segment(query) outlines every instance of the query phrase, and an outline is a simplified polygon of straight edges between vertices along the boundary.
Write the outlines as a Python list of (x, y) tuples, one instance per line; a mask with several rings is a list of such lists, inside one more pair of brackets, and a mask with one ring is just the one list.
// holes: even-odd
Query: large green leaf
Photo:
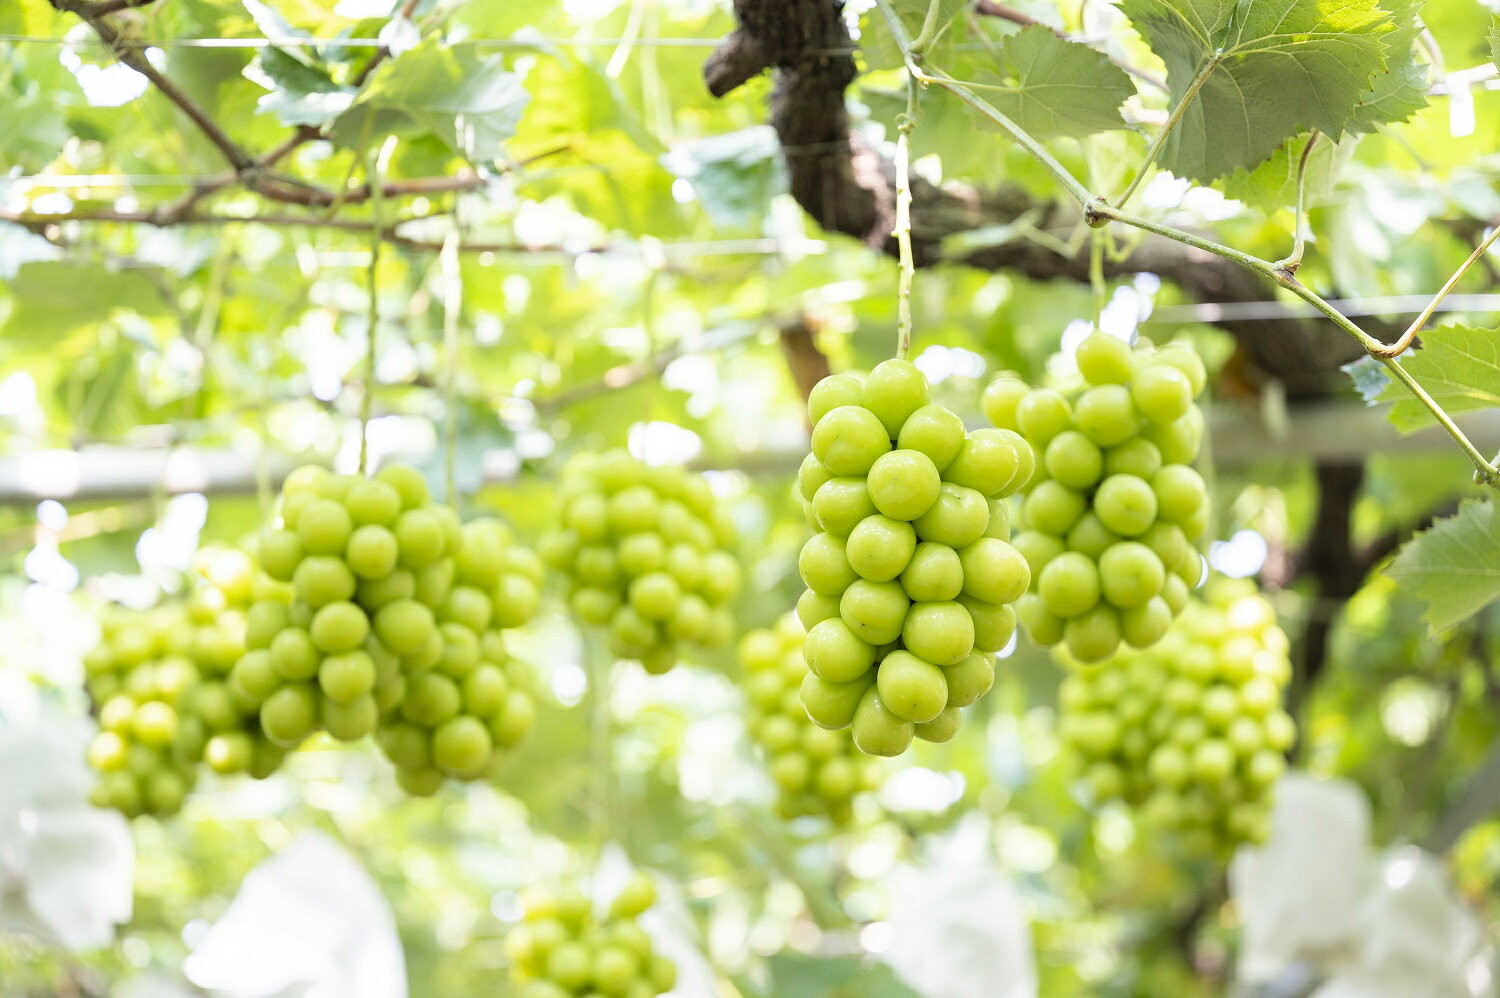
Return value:
[(1378, 125), (1405, 121), (1428, 103), (1429, 72), (1427, 63), (1419, 59), (1417, 41), (1422, 29), (1420, 0), (1382, 0), (1382, 4), (1392, 13), (1396, 29), (1383, 36), (1388, 63), (1387, 71), (1376, 76), (1373, 87), (1362, 95), (1347, 128), (1354, 132), (1373, 132)]
[(1253, 167), (1294, 134), (1315, 129), (1337, 138), (1346, 130), (1374, 76), (1388, 66), (1382, 36), (1395, 29), (1391, 15), (1372, 0), (1123, 0), (1120, 7), (1166, 65), (1172, 98), (1180, 103), (1200, 73), (1206, 74), (1202, 87), (1187, 107), (1161, 154), (1161, 165), (1180, 176), (1207, 184), (1239, 167)]
[(1435, 630), (1444, 630), (1467, 619), (1500, 596), (1500, 521), (1493, 500), (1465, 500), (1456, 515), (1436, 520), (1430, 529), (1418, 534), (1402, 547), (1386, 572), (1407, 593), (1427, 603), (1425, 617)]
[[(1422, 348), (1403, 358), (1402, 364), (1440, 405), (1451, 414), (1500, 406), (1500, 330), (1486, 330), (1452, 324), (1427, 331), (1421, 335)], [(1391, 422), (1402, 432), (1410, 432), (1432, 423), (1431, 414), (1400, 385), (1392, 382), (1382, 396), (1382, 401), (1394, 402), (1390, 415)]]
[(331, 121), (351, 106), (356, 94), (354, 89), (338, 85), (322, 66), (308, 63), (277, 47), (271, 46), (260, 51), (255, 63), (245, 71), (247, 76), (271, 88), (269, 93), (260, 98), (257, 105), (261, 112), (274, 114), (283, 124), (320, 126)]
[[(1237, 169), (1221, 182), (1219, 189), (1227, 196), (1250, 203), (1267, 210), (1294, 206), (1296, 202), (1299, 166), (1309, 138), (1305, 135), (1286, 141), (1270, 156), (1253, 169)], [(1348, 139), (1338, 144), (1320, 135), (1307, 157), (1304, 172), (1304, 193), (1308, 203), (1314, 203), (1331, 190), (1340, 170), (1353, 151), (1356, 140)]]
[(333, 140), (351, 148), (389, 134), (433, 134), (474, 163), (485, 163), (501, 158), (503, 144), (513, 135), (529, 98), (519, 75), (507, 71), (500, 56), (480, 57), (470, 48), (449, 48), (432, 40), (382, 64), (353, 105), (333, 122)]
[(1109, 129), (1126, 127), (1118, 108), (1136, 90), (1128, 76), (1101, 53), (1081, 43), (1064, 40), (1044, 25), (1031, 25), (1003, 41), (996, 52), (1001, 71), (994, 81), (980, 80), (1000, 89), (985, 89), (985, 98), (1031, 133), (1043, 138), (1057, 136), (1079, 137)]

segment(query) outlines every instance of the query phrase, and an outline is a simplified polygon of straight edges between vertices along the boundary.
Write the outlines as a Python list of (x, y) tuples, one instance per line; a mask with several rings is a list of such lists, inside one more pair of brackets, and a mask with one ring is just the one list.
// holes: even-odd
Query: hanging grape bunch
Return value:
[(528, 732), (536, 713), (529, 671), (507, 654), (501, 630), (525, 623), (537, 608), (542, 566), (529, 550), (515, 545), (507, 527), (487, 517), (462, 524), (453, 508), (432, 501), (422, 476), (409, 466), (384, 467), (374, 478), (334, 474), (309, 465), (290, 474), (283, 487), (279, 524), (262, 535), (258, 554), (268, 576), (291, 584), (290, 598), (258, 600), (248, 611), (247, 651), (231, 673), (231, 686), (241, 701), (257, 709), (262, 729), (276, 745), (292, 749), (318, 729), (346, 742), (379, 731), (378, 743), (397, 768), (398, 783), (411, 794), (433, 794), (447, 777), (475, 780), (489, 772), (499, 749), (513, 747)]
[(1084, 340), (1075, 355), (1084, 383), (1069, 390), (1030, 388), (1012, 375), (1002, 375), (984, 392), (984, 411), (995, 425), (1018, 430), (1042, 458), (1021, 507), (1014, 544), (1031, 567), (1031, 591), (1018, 605), (1019, 618), (1032, 640), (1044, 646), (1063, 642), (1076, 660), (1095, 663), (1111, 656), (1122, 642), (1141, 649), (1160, 639), (1202, 576), (1202, 561), (1194, 545), (1206, 529), (1209, 507), (1205, 482), (1190, 465), (1198, 453), (1205, 424), (1195, 401), (1207, 380), (1201, 361), (1187, 345), (1133, 349), (1120, 340), (1096, 331)]
[(190, 700), (201, 676), (192, 657), (196, 627), (185, 605), (174, 601), (143, 612), (114, 606), (100, 616), (102, 640), (85, 658), (86, 686), (94, 706), (100, 729), (88, 746), (88, 763), (101, 775), (90, 796), (96, 806), (115, 809), (130, 817), (142, 814), (169, 815), (177, 812), (195, 783), (205, 739), (203, 724), (191, 713)]
[(619, 996), (623, 998), (651, 998), (674, 988), (677, 970), (670, 960), (655, 951), (651, 939), (635, 920), (655, 903), (655, 889), (648, 877), (638, 874), (628, 883), (601, 918), (587, 897), (578, 890), (528, 892), (524, 907), (524, 921), (508, 933), (505, 946), (519, 998), (570, 998), (574, 996)]
[(732, 522), (703, 477), (678, 467), (650, 467), (622, 450), (574, 456), (563, 469), (559, 528), (546, 538), (541, 550), (549, 565), (569, 576), (571, 608), (585, 623), (606, 628), (612, 653), (621, 658), (639, 660), (652, 675), (667, 672), (677, 661), (680, 644), (719, 647), (731, 640), (735, 626), (727, 604), (740, 592), (741, 570), (732, 552), (736, 539)]
[(801, 466), (797, 482), (811, 521), (819, 531), (803, 546), (798, 565), (807, 588), (796, 609), (805, 628), (804, 655), (809, 672), (800, 696), (812, 721), (831, 730), (852, 726), (855, 745), (871, 755), (900, 755), (915, 737), (946, 742), (959, 729), (959, 709), (976, 701), (994, 684), (993, 654), (1010, 641), (1016, 620), (1011, 604), (1027, 591), (1031, 576), (1025, 560), (1009, 543), (1009, 512), (1003, 500), (1031, 478), (1034, 454), (1018, 434), (1001, 428), (967, 432), (959, 416), (930, 402), (926, 378), (913, 364), (890, 359), (876, 367), (864, 382), (848, 374), (825, 377), (811, 392), (812, 450)]
[(1193, 848), (1226, 852), (1240, 844), (1262, 842), (1267, 834), (1273, 785), (1285, 769), (1284, 755), (1295, 739), (1295, 723), (1280, 705), (1291, 671), (1286, 636), (1277, 625), (1272, 607), (1245, 581), (1215, 580), (1205, 590), (1206, 601), (1192, 600), (1165, 637), (1146, 651), (1126, 652), (1107, 667), (1077, 667), (1062, 684), (1060, 735), (1082, 767), (1085, 782), (1096, 802), (1121, 801), (1137, 807), (1149, 824), (1175, 832)]
[(848, 824), (853, 815), (853, 798), (860, 792), (877, 788), (880, 775), (872, 760), (856, 749), (848, 732), (824, 729), (812, 723), (801, 703), (799, 688), (807, 670), (803, 660), (804, 629), (794, 615), (787, 614), (772, 628), (752, 630), (740, 641), (739, 658), (747, 674), (750, 734), (768, 760), (770, 774), (779, 791), (778, 809), (783, 817), (825, 816), (836, 825)]

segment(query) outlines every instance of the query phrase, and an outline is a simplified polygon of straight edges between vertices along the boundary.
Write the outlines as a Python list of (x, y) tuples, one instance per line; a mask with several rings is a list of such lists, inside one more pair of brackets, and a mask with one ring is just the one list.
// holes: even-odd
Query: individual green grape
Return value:
[(939, 496), (930, 508), (913, 522), (917, 537), (924, 541), (930, 541), (956, 548), (964, 547), (983, 536), (989, 521), (989, 508), (984, 495), (978, 491), (945, 481), (940, 488)]
[(813, 455), (833, 476), (864, 476), (881, 455), (890, 451), (890, 439), (880, 419), (869, 410), (860, 406), (842, 406), (830, 412), (819, 421), (813, 432)]
[(867, 493), (870, 500), (880, 513), (894, 520), (909, 521), (914, 520), (930, 509), (938, 497), (942, 480), (932, 459), (920, 451), (898, 449), (881, 455), (870, 468), (867, 480)]
[(1136, 808), (1144, 821), (1166, 830), (1186, 850), (1206, 849), (1225, 856), (1240, 844), (1260, 842), (1267, 832), (1273, 785), (1286, 768), (1282, 754), (1295, 738), (1295, 725), (1278, 704), (1291, 673), (1287, 638), (1276, 625), (1273, 609), (1245, 582), (1215, 579), (1204, 589), (1205, 601), (1192, 601), (1169, 630), (1170, 609), (1150, 603), (1119, 614), (1127, 632), (1131, 613), (1149, 614), (1166, 633), (1144, 651), (1122, 652), (1102, 667), (1072, 668), (1060, 691), (1060, 735), (1095, 801), (1119, 800)]
[(862, 391), (861, 406), (877, 417), (885, 429), (889, 439), (896, 439), (909, 416), (928, 403), (929, 389), (925, 376), (910, 362), (898, 359), (889, 359), (876, 366), (865, 380)]
[(899, 449), (916, 451), (926, 455), (941, 474), (958, 455), (965, 441), (966, 431), (963, 421), (959, 416), (942, 406), (930, 404), (913, 411), (902, 426), (896, 443)]
[(1091, 385), (1124, 384), (1130, 381), (1134, 370), (1131, 347), (1125, 341), (1097, 330), (1085, 338), (1077, 347), (1075, 358), (1080, 373)]
[(876, 689), (873, 685), (865, 691), (855, 712), (851, 725), (853, 739), (859, 750), (869, 755), (882, 756), (895, 756), (905, 751), (914, 737), (914, 726), (912, 722), (900, 718), (884, 706)]
[(878, 582), (894, 580), (908, 565), (916, 547), (917, 534), (911, 523), (878, 514), (861, 521), (849, 535), (846, 550), (849, 565), (860, 578)]
[[(848, 730), (830, 730), (815, 723), (804, 709), (798, 693), (804, 682), (823, 683), (807, 671), (803, 661), (803, 629), (794, 617), (786, 615), (772, 628), (749, 631), (739, 642), (739, 660), (756, 695), (751, 697), (747, 727), (778, 787), (777, 812), (787, 818), (814, 816), (825, 818), (835, 825), (846, 824), (854, 818), (854, 800), (861, 793), (878, 788), (880, 772), (855, 746)], [(860, 696), (870, 684), (868, 679), (841, 694), (849, 701), (840, 727), (847, 729)]]
[(1015, 430), (1019, 429), (1017, 413), (1020, 402), (1029, 390), (1025, 383), (1013, 372), (1001, 372), (983, 391), (981, 401), (981, 407), (987, 419), (997, 428)]
[(948, 701), (948, 687), (941, 668), (905, 650), (896, 650), (885, 657), (877, 674), (876, 687), (881, 701), (889, 711), (897, 717), (915, 723), (924, 723), (933, 720), (946, 708)]

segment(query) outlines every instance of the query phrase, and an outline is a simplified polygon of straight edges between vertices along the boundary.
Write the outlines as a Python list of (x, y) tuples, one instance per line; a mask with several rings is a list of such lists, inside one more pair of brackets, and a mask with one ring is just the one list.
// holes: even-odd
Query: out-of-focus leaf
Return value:
[(769, 126), (752, 127), (707, 138), (677, 147), (664, 157), (664, 163), (674, 174), (689, 181), (700, 204), (716, 221), (729, 225), (746, 225), (765, 213), (771, 198), (786, 188), (786, 178), (774, 129)]
[[(1298, 136), (1285, 142), (1268, 158), (1252, 169), (1238, 168), (1220, 183), (1219, 188), (1226, 196), (1249, 203), (1268, 211), (1294, 207), (1296, 203), (1299, 165), (1307, 146), (1308, 136)], [(1357, 143), (1351, 139), (1336, 143), (1320, 134), (1308, 155), (1303, 169), (1304, 196), (1308, 204), (1314, 203), (1329, 192)]]
[(1386, 572), (1406, 593), (1427, 603), (1425, 617), (1436, 632), (1466, 620), (1500, 596), (1500, 522), (1493, 500), (1465, 500), (1456, 515), (1436, 520), (1430, 529), (1419, 533), (1402, 547)]
[(1341, 370), (1348, 374), (1354, 384), (1356, 390), (1367, 404), (1374, 405), (1380, 401), (1380, 396), (1393, 384), (1383, 365), (1373, 357), (1367, 354), (1351, 362), (1341, 366)]
[(1429, 72), (1427, 64), (1419, 59), (1416, 42), (1421, 32), (1421, 0), (1383, 0), (1382, 5), (1392, 13), (1396, 30), (1383, 35), (1388, 63), (1386, 71), (1377, 75), (1372, 88), (1362, 95), (1348, 126), (1351, 133), (1373, 132), (1379, 125), (1405, 121), (1428, 104)]
[(61, 259), (62, 253), (61, 248), (29, 230), (17, 225), (0, 225), (0, 280), (10, 281), (14, 279), (21, 267), (28, 263)]
[[(1403, 366), (1449, 414), (1485, 409), (1500, 406), (1500, 330), (1485, 330), (1452, 324), (1427, 331), (1421, 334), (1421, 348), (1402, 358)], [(1391, 422), (1402, 432), (1411, 432), (1432, 423), (1431, 413), (1399, 384), (1391, 383), (1382, 396), (1382, 401), (1394, 402), (1390, 415)]]
[(338, 85), (322, 67), (309, 64), (272, 45), (262, 50), (254, 64), (246, 70), (247, 76), (273, 88), (257, 102), (260, 111), (273, 114), (285, 125), (322, 125), (331, 121), (350, 107), (356, 94), (354, 89)]
[(782, 998), (919, 998), (918, 994), (899, 980), (888, 966), (851, 956), (818, 958), (783, 951), (767, 960), (773, 984), (767, 994)]
[(396, 59), (386, 59), (353, 105), (333, 122), (333, 140), (351, 148), (389, 134), (435, 134), (457, 153), (476, 163), (489, 163), (501, 157), (503, 144), (514, 134), (529, 97), (519, 76), (507, 70), (500, 56), (481, 57), (469, 48), (448, 48), (433, 40)]
[(1500, 65), (1500, 12), (1492, 15), (1488, 37), (1490, 45), (1492, 60), (1496, 65)]

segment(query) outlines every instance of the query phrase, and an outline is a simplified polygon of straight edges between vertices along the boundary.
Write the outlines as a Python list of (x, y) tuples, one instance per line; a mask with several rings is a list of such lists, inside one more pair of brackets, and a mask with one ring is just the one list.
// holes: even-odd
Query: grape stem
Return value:
[(370, 149), (367, 168), (371, 192), (371, 239), (368, 272), (368, 294), (367, 343), (364, 361), (363, 384), (360, 407), (360, 447), (359, 470), (362, 475), (368, 473), (369, 426), (372, 414), (376, 374), (377, 348), (377, 329), (379, 321), (378, 282), (378, 266), (383, 237), (382, 213), (383, 197), (380, 181), (380, 147)]
[(1500, 226), (1496, 226), (1440, 288), (1431, 301), (1397, 340), (1390, 344), (1379, 347), (1370, 351), (1376, 358), (1397, 357), (1407, 349), (1443, 300), (1472, 265), (1481, 258), (1500, 235)]
[(1304, 254), (1306, 239), (1305, 191), (1307, 166), (1311, 152), (1320, 134), (1314, 131), (1310, 136), (1299, 159), (1297, 170), (1294, 242), (1291, 254), (1274, 264), (1289, 274), (1295, 274), (1300, 267)]
[[(1116, 221), (1220, 257), (1265, 276), (1314, 307), (1376, 358), (1432, 415), (1474, 464), (1476, 483), (1500, 488), (1500, 467), (1485, 457), (1442, 407), (1393, 356), (1386, 355), (1390, 348), (1361, 328), (1315, 292), (1298, 282), (1294, 273), (1277, 264), (1111, 205), (1104, 197), (1094, 195), (1031, 134), (971, 90), (966, 84), (945, 75), (934, 75), (919, 66), (920, 54), (912, 53), (908, 33), (888, 0), (875, 0), (903, 55), (910, 76), (922, 85), (935, 84), (947, 90), (1006, 132), (1044, 167), (1081, 207), (1085, 223), (1095, 229)], [(1475, 260), (1495, 237), (1493, 233), (1475, 254)]]
[(444, 411), (444, 466), (445, 500), (451, 505), (456, 505), (455, 471), (458, 418), (455, 406), (455, 389), (459, 348), (459, 323), (462, 304), (462, 276), (459, 259), (460, 227), (456, 213), (453, 224), (440, 252), (439, 259), (444, 308), (443, 339), (444, 362), (442, 391)]
[(911, 203), (909, 136), (915, 126), (917, 111), (915, 82), (908, 80), (908, 99), (907, 110), (897, 121), (898, 134), (895, 159), (896, 181), (896, 205), (893, 235), (897, 241), (899, 258), (898, 295), (898, 339), (896, 357), (904, 361), (909, 355), (912, 330), (911, 297), (915, 268), (911, 237)]

